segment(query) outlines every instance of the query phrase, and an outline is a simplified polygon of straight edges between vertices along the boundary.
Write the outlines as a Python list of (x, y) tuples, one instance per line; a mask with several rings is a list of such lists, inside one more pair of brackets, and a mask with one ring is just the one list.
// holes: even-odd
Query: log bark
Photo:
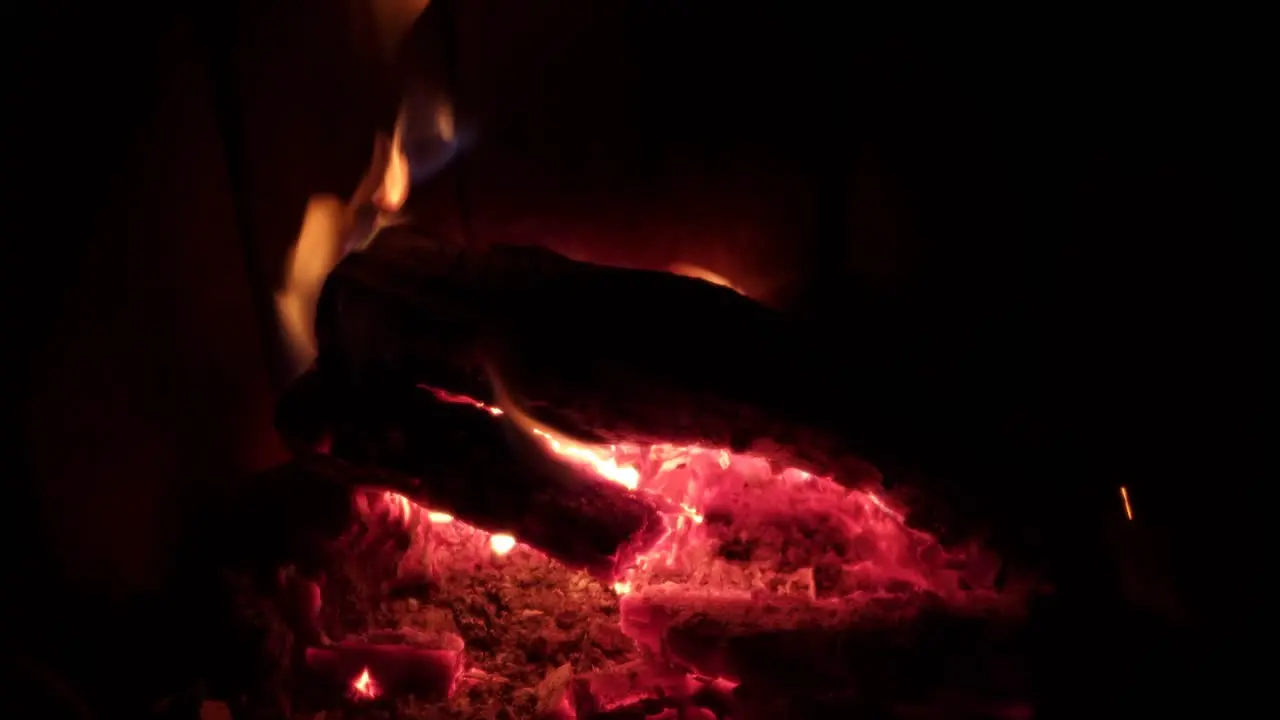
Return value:
[(875, 598), (856, 604), (836, 605), (792, 598), (725, 597), (675, 590), (652, 591), (624, 597), (621, 604), (623, 630), (643, 645), (666, 653), (671, 659), (699, 673), (729, 679), (764, 692), (771, 688), (786, 694), (853, 690), (864, 699), (887, 697), (899, 702), (961, 681), (970, 689), (995, 687), (1005, 690), (1018, 686), (1017, 673), (1005, 664), (1017, 656), (1012, 644), (1014, 622), (1009, 622), (998, 605), (953, 606), (927, 595)]
[(438, 244), (408, 227), (384, 229), (365, 251), (349, 256), (331, 272), (319, 303), (316, 328), (322, 368), (358, 385), (370, 382), (430, 385), (492, 403), (494, 380), (500, 381), (512, 403), (537, 420), (586, 441), (694, 444), (757, 452), (779, 461), (836, 476), (851, 486), (879, 482), (878, 473), (860, 458), (858, 450), (826, 430), (824, 392), (836, 375), (831, 360), (805, 350), (807, 343), (779, 314), (729, 289), (669, 273), (609, 267), (579, 262), (540, 248), (495, 246), (480, 250), (462, 250)]
[(326, 395), (328, 400), (308, 399), (301, 404), (319, 409), (330, 437), (334, 461), (348, 464), (353, 482), (362, 486), (393, 490), (434, 510), (439, 510), (486, 531), (505, 533), (571, 567), (584, 569), (605, 580), (658, 540), (665, 528), (660, 498), (635, 492), (548, 457), (544, 449), (505, 419), (468, 404), (442, 402), (430, 391), (414, 388), (359, 393), (308, 380), (298, 391)]
[(310, 674), (332, 690), (341, 693), (350, 693), (352, 682), (367, 669), (376, 688), (370, 695), (402, 696), (410, 694), (427, 701), (435, 702), (448, 698), (463, 667), (463, 655), (461, 651), (424, 649), (406, 645), (368, 643), (359, 641), (350, 641), (327, 646), (306, 648), (305, 665)]

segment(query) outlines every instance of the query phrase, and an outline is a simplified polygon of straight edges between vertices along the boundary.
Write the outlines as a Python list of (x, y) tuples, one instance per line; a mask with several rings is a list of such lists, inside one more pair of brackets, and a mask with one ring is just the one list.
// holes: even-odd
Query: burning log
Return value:
[(543, 449), (511, 425), (510, 421), (466, 404), (444, 402), (428, 391), (417, 389), (355, 396), (350, 392), (320, 390), (323, 385), (309, 380), (300, 386), (300, 392), (329, 392), (330, 404), (308, 399), (303, 405), (330, 408), (333, 456), (351, 464), (353, 482), (368, 487), (388, 489), (489, 532), (507, 533), (569, 566), (584, 569), (606, 580), (655, 542), (665, 530), (659, 499), (594, 477), (574, 467), (548, 459)]
[(422, 383), (492, 403), (502, 387), (509, 401), (535, 420), (589, 442), (669, 443), (734, 448), (825, 473), (836, 472), (844, 484), (878, 483), (879, 474), (820, 426), (818, 404), (830, 377), (817, 353), (806, 353), (800, 337), (775, 312), (725, 287), (668, 273), (617, 268), (578, 262), (540, 248), (496, 246), (474, 251), (445, 248), (407, 227), (386, 228), (365, 251), (348, 256), (331, 272), (318, 306), (316, 327), (322, 368), (358, 386), (374, 382), (411, 386)]
[(448, 697), (463, 666), (463, 656), (460, 650), (425, 649), (403, 644), (378, 644), (361, 641), (345, 641), (334, 645), (307, 648), (305, 652), (306, 667), (312, 676), (336, 690), (356, 697), (370, 699), (386, 694), (391, 696), (412, 695), (427, 701), (439, 701)]
[(673, 661), (704, 674), (731, 679), (758, 690), (771, 688), (788, 693), (854, 689), (862, 697), (892, 697), (897, 700), (959, 680), (975, 688), (991, 682), (993, 672), (1006, 682), (1008, 668), (996, 667), (1009, 648), (1006, 628), (996, 607), (960, 608), (925, 594), (897, 597), (874, 597), (859, 603), (836, 604), (785, 597), (763, 599), (741, 596), (717, 596), (685, 591), (652, 591), (624, 597), (621, 604), (623, 629), (641, 644), (666, 653)]

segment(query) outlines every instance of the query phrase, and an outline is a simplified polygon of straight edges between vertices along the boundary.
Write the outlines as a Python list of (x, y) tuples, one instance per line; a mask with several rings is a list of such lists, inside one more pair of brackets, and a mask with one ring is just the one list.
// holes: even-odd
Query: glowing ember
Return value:
[(514, 537), (508, 534), (495, 534), (490, 537), (490, 548), (499, 556), (505, 555), (511, 551), (516, 545), (516, 541)]
[(446, 513), (434, 511), (431, 511), (427, 513), (428, 520), (432, 523), (437, 524), (446, 524), (453, 521), (453, 516)]
[(351, 685), (352, 695), (358, 699), (375, 699), (380, 693), (380, 689), (377, 684), (373, 679), (368, 668), (366, 666), (359, 675), (352, 681)]
[(1124, 510), (1128, 520), (1133, 520), (1133, 514), (1130, 503), (1129, 495), (1125, 486), (1120, 486), (1120, 493), (1122, 497)]
[[(666, 531), (662, 538), (628, 567), (618, 569), (613, 588), (618, 595), (643, 591), (646, 587), (673, 583), (693, 589), (795, 595), (828, 600), (924, 590), (957, 599), (973, 588), (991, 587), (998, 564), (982, 556), (945, 550), (929, 535), (907, 527), (903, 513), (875, 494), (845, 488), (831, 479), (794, 468), (777, 469), (765, 458), (717, 449), (668, 445), (583, 445), (532, 423), (520, 413), (489, 406), (468, 398), (421, 386), (443, 401), (468, 404), (495, 415), (505, 415), (543, 444), (549, 454), (587, 470), (604, 481), (617, 483), (632, 491), (661, 497), (672, 511), (665, 515)], [(447, 525), (456, 533), (468, 528), (497, 555), (505, 555), (518, 544), (514, 537), (504, 534), (491, 535), (457, 521)]]

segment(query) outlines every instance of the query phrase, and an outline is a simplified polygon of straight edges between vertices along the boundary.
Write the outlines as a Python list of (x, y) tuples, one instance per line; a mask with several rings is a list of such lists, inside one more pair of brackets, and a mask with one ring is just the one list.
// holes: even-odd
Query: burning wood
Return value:
[[(427, 391), (411, 389), (391, 394), (369, 394), (356, 398), (338, 393), (330, 394), (334, 456), (355, 463), (353, 481), (363, 485), (388, 489), (489, 532), (508, 534), (571, 567), (586, 569), (601, 577), (610, 578), (663, 535), (665, 526), (658, 499), (594, 477), (576, 467), (548, 459), (544, 451), (503, 419), (465, 404), (443, 402)], [(309, 380), (299, 386), (299, 392), (325, 392)]]
[(837, 474), (842, 483), (858, 485), (878, 483), (879, 475), (815, 422), (824, 359), (803, 351), (804, 343), (775, 312), (725, 287), (669, 273), (623, 269), (578, 262), (539, 248), (493, 246), (480, 252), (444, 247), (404, 226), (384, 229), (366, 250), (347, 257), (330, 274), (318, 305), (316, 330), (322, 367), (354, 385), (423, 383), (488, 402), (496, 400), (493, 380), (508, 392), (510, 402), (534, 419), (570, 436), (602, 443), (673, 443), (752, 451), (783, 463)]
[[(333, 270), (316, 315), (320, 357), (278, 405), (277, 426), (301, 458), (284, 473), (355, 493), (356, 530), (328, 546), (332, 561), (319, 616), (310, 583), (293, 586), (291, 622), (305, 645), (307, 667), (355, 700), (410, 692), (440, 698), (453, 680), (448, 652), (465, 653), (471, 664), (449, 706), (472, 718), (498, 707), (515, 708), (514, 717), (641, 718), (781, 717), (815, 697), (843, 706), (881, 708), (941, 683), (942, 675), (980, 674), (972, 650), (998, 644), (988, 610), (1000, 564), (972, 548), (943, 548), (932, 535), (909, 528), (900, 507), (869, 489), (879, 475), (810, 423), (818, 390), (776, 380), (822, 382), (775, 314), (726, 288), (674, 275), (593, 266), (536, 249), (500, 247), (470, 253), (434, 245), (408, 228), (391, 228)], [(465, 648), (425, 649), (374, 640), (377, 629), (444, 628), (465, 638)], [(640, 344), (625, 324), (656, 316), (672, 318), (664, 343)], [(328, 646), (308, 629), (319, 622), (330, 638), (361, 634), (363, 639)], [(813, 474), (795, 465), (836, 472), (836, 477)]]

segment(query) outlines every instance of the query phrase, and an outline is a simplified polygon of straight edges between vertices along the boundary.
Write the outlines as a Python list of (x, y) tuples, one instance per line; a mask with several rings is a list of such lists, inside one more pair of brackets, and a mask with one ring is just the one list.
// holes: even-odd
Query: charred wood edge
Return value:
[(695, 672), (728, 679), (758, 690), (782, 683), (794, 689), (833, 690), (853, 683), (869, 694), (896, 684), (895, 673), (908, 673), (933, 657), (954, 654), (977, 657), (982, 653), (997, 652), (1016, 653), (1024, 619), (1020, 602), (984, 593), (966, 602), (947, 602), (932, 594), (872, 598), (860, 603), (818, 603), (792, 598), (759, 599), (719, 596), (680, 590), (653, 590), (625, 596), (620, 603), (623, 631), (642, 645)]
[(304, 654), (306, 673), (309, 680), (323, 686), (322, 695), (344, 695), (351, 691), (352, 682), (367, 669), (380, 694), (388, 696), (413, 695), (427, 701), (440, 701), (449, 697), (464, 666), (464, 655), (460, 649), (426, 649), (403, 644), (382, 644), (359, 641), (345, 641), (337, 644), (307, 647)]
[(673, 667), (663, 665), (655, 659), (642, 658), (613, 668), (585, 673), (574, 677), (565, 689), (568, 694), (568, 704), (574, 711), (578, 720), (591, 720), (595, 718), (650, 716), (668, 709), (687, 712), (690, 708), (704, 708), (717, 717), (727, 717), (733, 709), (733, 684), (723, 680), (695, 676)]
[[(879, 484), (879, 474), (814, 418), (828, 412), (822, 395), (837, 373), (830, 360), (803, 354), (791, 328), (778, 314), (727, 289), (668, 273), (607, 267), (578, 262), (539, 248), (495, 246), (483, 251), (449, 251), (407, 227), (384, 230), (366, 251), (346, 257), (330, 274), (316, 315), (322, 362), (357, 384), (369, 377), (391, 377), (406, 383), (421, 382), (486, 401), (492, 400), (484, 368), (496, 368), (528, 414), (570, 436), (634, 442), (694, 444), (757, 452), (853, 485)], [(654, 317), (672, 317), (669, 327), (655, 328), (652, 342), (636, 341), (617, 324)]]
[(633, 492), (546, 457), (545, 449), (505, 420), (466, 404), (441, 401), (434, 393), (415, 387), (386, 386), (354, 388), (327, 381), (327, 375), (309, 372), (282, 401), (277, 419), (282, 434), (301, 449), (318, 444), (318, 438), (332, 436), (330, 468), (345, 467), (351, 485), (391, 490), (485, 530), (507, 533), (571, 567), (585, 569), (606, 580), (657, 541), (665, 530), (661, 497)]

